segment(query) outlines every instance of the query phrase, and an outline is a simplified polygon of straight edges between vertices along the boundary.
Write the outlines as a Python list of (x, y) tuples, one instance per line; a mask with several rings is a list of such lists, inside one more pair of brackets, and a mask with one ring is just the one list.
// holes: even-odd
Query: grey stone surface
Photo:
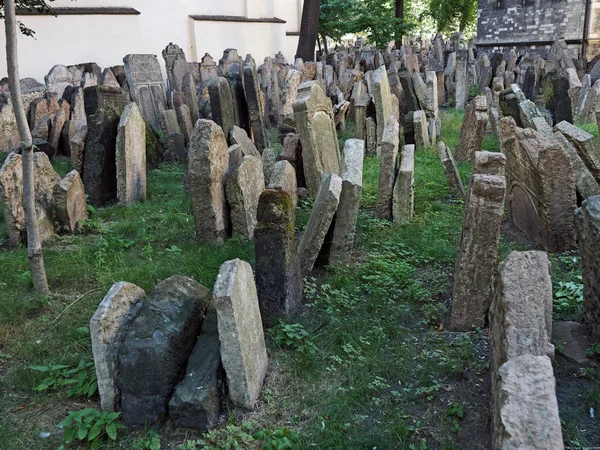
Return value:
[(184, 374), (186, 362), (193, 349), (200, 331), (204, 315), (212, 299), (211, 292), (196, 281), (184, 276), (173, 276), (159, 283), (147, 297), (130, 327), (123, 344), (119, 350), (117, 386), (121, 393), (121, 420), (128, 425), (139, 426), (159, 424), (166, 419), (168, 404), (173, 389)]
[(224, 387), (221, 362), (217, 315), (214, 306), (209, 306), (203, 322), (200, 334), (192, 352), (187, 361), (184, 377), (175, 388), (168, 405), (168, 413), (170, 418), (176, 426), (183, 428), (189, 428), (204, 432), (215, 426), (219, 418), (221, 399), (221, 393)]
[(363, 181), (363, 165), (365, 153), (365, 141), (357, 139), (350, 139), (345, 142), (342, 159), (341, 170), (342, 187), (338, 209), (335, 216), (335, 222), (329, 256), (329, 264), (347, 264), (350, 260), (351, 253), (354, 247)]
[(233, 126), (229, 132), (230, 140), (230, 144), (232, 145), (236, 144), (240, 145), (244, 156), (254, 156), (261, 157), (261, 153), (257, 149), (255, 145), (252, 141), (248, 136), (245, 130), (237, 126)]
[(256, 215), (259, 197), (265, 187), (262, 163), (261, 158), (257, 156), (245, 156), (239, 166), (227, 174), (226, 181), (226, 197), (229, 205), (233, 236), (244, 237), (251, 240), (254, 235), (254, 229), (256, 225)]
[(225, 194), (224, 177), (229, 167), (229, 157), (227, 143), (222, 130), (215, 122), (200, 119), (196, 124), (188, 153), (188, 167), (190, 191), (196, 226), (196, 236), (201, 242), (208, 243), (219, 242), (226, 238), (229, 232), (229, 214)]
[(255, 231), (255, 278), (261, 314), (264, 324), (272, 324), (282, 317), (294, 315), (302, 306), (303, 282), (298, 256), (294, 225), (295, 221), (295, 212), (291, 196), (284, 190), (267, 189), (260, 195), (257, 212), (257, 225)]
[(576, 150), (582, 160), (596, 181), (600, 183), (600, 147), (593, 135), (565, 121), (562, 121), (555, 126), (554, 130), (560, 132), (566, 137)]
[(331, 102), (317, 83), (308, 81), (302, 84), (298, 91), (298, 95), (293, 104), (295, 122), (302, 145), (304, 171), (307, 187), (311, 195), (316, 195), (323, 172), (339, 174), (340, 168), (340, 153), (335, 126)]
[(399, 125), (395, 116), (391, 116), (386, 124), (381, 141), (378, 146), (380, 153), (379, 179), (377, 196), (376, 213), (378, 218), (383, 219), (392, 220), (392, 203), (394, 184), (396, 177), (398, 163), (399, 141)]
[(592, 345), (585, 331), (585, 327), (581, 323), (569, 321), (565, 322), (559, 321), (554, 321), (552, 328), (552, 340), (556, 345), (556, 351), (568, 359), (578, 364), (585, 365), (593, 364), (593, 360), (586, 354)]
[(120, 410), (120, 392), (116, 383), (116, 375), (119, 348), (125, 340), (126, 333), (139, 310), (146, 295), (144, 290), (133, 284), (125, 282), (118, 282), (113, 285), (100, 304), (91, 319), (89, 324), (95, 368), (98, 382), (98, 389), (102, 410), (111, 412)]
[(298, 201), (296, 172), (294, 168), (287, 160), (281, 160), (276, 163), (273, 169), (269, 184), (266, 187), (270, 189), (279, 189), (289, 194), (292, 200), (293, 210), (294, 214)]
[(268, 359), (265, 346), (264, 335), (257, 293), (251, 266), (247, 262), (237, 259), (226, 262), (222, 265), (214, 287), (214, 300), (218, 316), (218, 327), (220, 343), (221, 357), (227, 380), (229, 391), (229, 396), (234, 405), (249, 410), (253, 409), (259, 397), (268, 366)]
[(309, 221), (300, 242), (298, 252), (303, 276), (308, 275), (313, 268), (338, 207), (342, 188), (342, 180), (338, 175), (325, 173), (322, 178), (321, 185), (318, 192)]
[(298, 94), (298, 90), (301, 83), (301, 79), (302, 73), (294, 69), (291, 69), (287, 74), (285, 81), (283, 85), (282, 98), (283, 98), (282, 113), (283, 117), (287, 116), (294, 113), (293, 104), (296, 100)]
[(428, 126), (425, 112), (421, 110), (414, 112), (413, 116), (413, 120), (414, 140), (415, 148), (421, 150), (430, 145), (430, 141), (429, 137)]
[(255, 62), (251, 55), (247, 55), (243, 65), (243, 69), (244, 89), (255, 143), (258, 149), (262, 150), (268, 147), (268, 141), (265, 124), (263, 104), (261, 101), (261, 92), (257, 77), (257, 71)]
[(127, 205), (146, 198), (146, 125), (139, 109), (135, 103), (130, 103), (124, 110), (119, 122), (116, 143), (117, 198), (120, 203)]
[(224, 133), (228, 133), (233, 127), (236, 124), (232, 93), (227, 79), (223, 77), (219, 77), (211, 80), (208, 84), (208, 90), (210, 98), (210, 104), (212, 115), (212, 120), (221, 127)]
[(380, 143), (382, 141), (384, 133), (384, 129), (390, 117), (393, 113), (392, 103), (392, 99), (386, 67), (382, 66), (373, 72), (371, 80), (373, 89), (372, 93), (376, 111), (377, 133), (377, 142)]
[(400, 165), (394, 186), (393, 197), (393, 218), (394, 222), (403, 222), (412, 220), (414, 212), (414, 169), (415, 165), (414, 156), (415, 147), (412, 145), (404, 145), (400, 154)]
[(465, 194), (465, 190), (459, 173), (452, 154), (450, 150), (445, 143), (440, 141), (437, 146), (438, 152), (446, 178), (448, 182), (451, 194), (458, 198), (464, 198)]
[(273, 175), (277, 161), (277, 155), (274, 149), (264, 149), (261, 158), (262, 160), (265, 185), (270, 185)]
[(455, 150), (454, 156), (457, 161), (472, 161), (475, 152), (480, 150), (488, 120), (487, 107), (487, 99), (483, 96), (478, 96), (473, 99), (466, 109), (462, 125), (460, 138)]
[(53, 187), (53, 197), (56, 219), (59, 225), (60, 230), (67, 233), (72, 233), (76, 231), (79, 222), (88, 218), (84, 186), (77, 170), (72, 170), (59, 182)]
[(574, 147), (564, 135), (557, 131), (552, 136), (557, 143), (563, 148), (570, 158), (573, 169), (575, 183), (578, 195), (584, 199), (596, 195), (600, 195), (600, 186), (594, 178)]

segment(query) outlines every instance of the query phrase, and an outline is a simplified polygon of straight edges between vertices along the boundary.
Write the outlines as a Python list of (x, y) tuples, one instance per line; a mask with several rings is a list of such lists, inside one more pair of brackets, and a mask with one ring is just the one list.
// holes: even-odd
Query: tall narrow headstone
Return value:
[(266, 132), (263, 107), (260, 96), (260, 89), (257, 78), (256, 65), (251, 55), (247, 55), (243, 68), (244, 89), (248, 106), (248, 110), (255, 144), (260, 151), (268, 147), (268, 140)]
[(488, 120), (487, 103), (485, 96), (479, 96), (474, 98), (472, 102), (466, 108), (462, 125), (460, 138), (456, 148), (454, 156), (457, 161), (470, 161), (474, 158), (474, 153), (480, 150)]
[(124, 110), (119, 123), (116, 144), (117, 195), (119, 202), (123, 204), (130, 204), (146, 198), (146, 125), (136, 104), (131, 102)]
[(399, 125), (395, 116), (391, 116), (387, 122), (382, 136), (382, 140), (379, 144), (380, 154), (379, 182), (378, 186), (376, 212), (379, 219), (392, 220), (392, 198), (398, 163), (399, 141)]
[(453, 157), (451, 152), (444, 142), (439, 142), (437, 146), (438, 152), (451, 193), (457, 198), (462, 199), (465, 195), (465, 190)]
[(383, 66), (373, 72), (372, 78), (373, 96), (373, 100), (375, 105), (377, 128), (377, 141), (379, 144), (382, 140), (386, 124), (393, 112), (392, 103), (392, 96), (390, 90), (389, 82), (386, 68)]
[(426, 147), (430, 145), (430, 141), (428, 127), (427, 118), (425, 112), (421, 110), (413, 112), (413, 122), (414, 140), (415, 148), (422, 150)]
[(403, 222), (412, 220), (414, 212), (414, 155), (415, 145), (404, 145), (400, 154), (400, 164), (393, 191), (393, 222)]
[(225, 134), (229, 132), (235, 124), (236, 126), (232, 94), (229, 84), (226, 78), (222, 77), (218, 77), (211, 80), (208, 84), (208, 89), (210, 97), (210, 103), (213, 121), (220, 126)]

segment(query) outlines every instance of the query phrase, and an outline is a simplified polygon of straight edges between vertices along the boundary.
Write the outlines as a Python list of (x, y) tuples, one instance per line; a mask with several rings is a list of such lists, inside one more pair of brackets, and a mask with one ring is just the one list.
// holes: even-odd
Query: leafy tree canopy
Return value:
[[(16, 0), (15, 5), (17, 10), (33, 10), (41, 14), (52, 14), (52, 10), (45, 0)], [(18, 23), (19, 29), (21, 33), (27, 36), (32, 36), (36, 33), (27, 27), (20, 21)], [(0, 19), (4, 19), (4, 0), (0, 0)], [(53, 0), (47, 0), (50, 1), (55, 1)]]
[(430, 0), (428, 11), (427, 13), (432, 17), (436, 24), (437, 30), (443, 33), (448, 33), (456, 31), (465, 32), (473, 32), (477, 17), (478, 0)]

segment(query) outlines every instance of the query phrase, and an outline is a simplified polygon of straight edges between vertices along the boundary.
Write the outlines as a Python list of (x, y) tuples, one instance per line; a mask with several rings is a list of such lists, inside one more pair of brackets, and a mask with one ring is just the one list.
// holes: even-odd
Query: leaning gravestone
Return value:
[(120, 282), (113, 285), (100, 304), (90, 321), (90, 331), (95, 368), (98, 382), (98, 389), (102, 410), (111, 412), (120, 410), (120, 394), (116, 381), (116, 374), (119, 348), (123, 342), (128, 329), (138, 313), (146, 294), (144, 290), (133, 284), (125, 282)]
[(230, 139), (229, 139), (231, 146), (236, 144), (240, 146), (245, 157), (246, 156), (255, 156), (260, 157), (261, 153), (257, 149), (255, 145), (249, 137), (244, 129), (234, 125), (229, 134)]
[[(465, 207), (463, 226), (456, 262), (453, 295), (451, 326), (453, 330), (468, 331), (476, 327), (484, 327), (492, 296), (492, 281), (497, 257), (501, 226), (503, 217), (506, 182), (504, 176), (473, 172)], [(489, 162), (486, 152), (477, 152), (475, 158), (475, 166), (479, 158)], [(496, 161), (505, 163), (505, 155), (498, 155), (504, 158)], [(502, 166), (497, 170), (504, 170)]]
[(131, 102), (124, 110), (119, 123), (116, 144), (117, 195), (119, 202), (126, 205), (146, 198), (146, 124), (136, 104)]
[(266, 132), (263, 107), (260, 96), (261, 92), (258, 82), (257, 76), (256, 65), (251, 55), (247, 55), (246, 59), (243, 65), (243, 72), (244, 88), (252, 130), (254, 137), (254, 141), (258, 149), (262, 150), (268, 147), (268, 140)]
[(568, 155), (572, 164), (577, 194), (583, 199), (596, 195), (600, 195), (600, 186), (594, 178), (573, 146), (565, 136), (557, 131), (550, 135), (559, 144)]
[(292, 68), (286, 76), (282, 96), (283, 100), (282, 113), (283, 117), (287, 116), (294, 113), (293, 105), (297, 98), (298, 94), (298, 90), (301, 83), (301, 72), (300, 72)]
[(53, 187), (53, 198), (56, 218), (61, 232), (74, 233), (78, 226), (79, 222), (87, 219), (88, 217), (84, 186), (77, 170), (72, 170), (58, 183)]
[(465, 192), (463, 184), (450, 149), (444, 144), (446, 143), (440, 141), (437, 146), (438, 152), (451, 193), (457, 198), (461, 199), (465, 196)]
[(298, 188), (295, 169), (287, 160), (281, 160), (276, 163), (272, 172), (269, 183), (267, 186), (268, 189), (279, 189), (289, 194), (292, 200), (293, 211), (295, 217), (295, 212), (298, 201)]
[(295, 121), (302, 145), (304, 171), (307, 187), (311, 195), (316, 195), (320, 185), (323, 172), (339, 174), (340, 168), (340, 154), (331, 101), (316, 82), (309, 81), (302, 84), (298, 92), (298, 96), (293, 105)]
[(394, 183), (396, 177), (399, 146), (399, 125), (395, 116), (391, 115), (389, 118), (384, 129), (381, 141), (378, 146), (380, 153), (380, 161), (379, 178), (376, 209), (377, 217), (381, 219), (392, 220), (392, 202)]
[(596, 181), (600, 183), (600, 147), (596, 141), (595, 137), (589, 133), (571, 124), (566, 121), (562, 121), (555, 126), (554, 130), (562, 133), (573, 146), (584, 163)]
[(284, 190), (267, 189), (260, 195), (257, 211), (257, 224), (254, 237), (255, 243), (255, 277), (261, 315), (265, 324), (272, 324), (279, 318), (295, 314), (301, 306), (303, 281), (298, 258), (294, 227), (295, 212), (292, 197)]
[(220, 242), (227, 237), (229, 228), (229, 218), (225, 196), (224, 177), (229, 165), (229, 159), (227, 143), (222, 129), (214, 122), (200, 119), (196, 124), (191, 140), (188, 155), (188, 167), (190, 191), (196, 226), (196, 235), (201, 242), (208, 243)]
[(162, 423), (166, 419), (168, 404), (173, 389), (184, 373), (186, 361), (192, 351), (200, 332), (204, 315), (211, 301), (211, 294), (209, 290), (191, 278), (180, 276), (173, 276), (159, 283), (144, 301), (137, 316), (133, 321), (119, 350), (117, 374), (117, 386), (121, 394), (120, 398), (123, 423), (130, 425), (149, 426)]
[(256, 288), (252, 268), (247, 262), (237, 259), (226, 262), (222, 265), (214, 287), (214, 301), (218, 316), (218, 327), (220, 343), (221, 358), (226, 375), (230, 398), (234, 405), (249, 410), (253, 409), (259, 397), (268, 366), (268, 360), (264, 338), (264, 334)]
[(225, 133), (228, 133), (232, 128), (236, 124), (232, 93), (227, 79), (223, 77), (219, 77), (211, 80), (208, 84), (208, 89), (210, 97), (210, 103), (213, 120), (222, 128)]
[(322, 179), (321, 185), (318, 191), (310, 218), (301, 240), (298, 252), (303, 276), (308, 275), (313, 268), (338, 207), (342, 188), (342, 180), (338, 175), (332, 174), (324, 173)]
[(462, 125), (461, 130), (460, 138), (456, 148), (454, 156), (457, 161), (471, 161), (475, 153), (481, 149), (481, 144), (483, 140), (488, 119), (487, 106), (487, 101), (485, 96), (476, 96), (466, 108)]
[(584, 290), (584, 301), (581, 314), (583, 322), (590, 331), (594, 338), (600, 339), (600, 280), (598, 276), (600, 272), (600, 195), (590, 197), (582, 203), (581, 207), (575, 212), (575, 222), (580, 250), (582, 258), (582, 270)]
[(428, 128), (426, 115), (424, 111), (418, 110), (413, 113), (413, 122), (414, 140), (415, 148), (421, 150), (430, 145), (430, 141)]
[(573, 114), (571, 101), (569, 95), (570, 86), (568, 73), (565, 70), (559, 69), (557, 70), (551, 70), (545, 73), (543, 80), (544, 84), (544, 91), (545, 105), (552, 115), (553, 120), (553, 124), (557, 124), (563, 120), (573, 124)]
[(259, 197), (262, 192), (265, 188), (263, 169), (261, 158), (257, 156), (245, 156), (239, 166), (227, 174), (226, 183), (226, 197), (231, 211), (232, 235), (246, 238), (252, 240), (254, 235), (254, 229), (256, 225), (256, 214)]
[(414, 155), (415, 145), (404, 145), (400, 154), (400, 164), (397, 176), (394, 184), (392, 212), (394, 222), (403, 222), (412, 220), (414, 212)]
[(376, 111), (377, 133), (377, 142), (381, 144), (384, 133), (384, 129), (389, 119), (393, 112), (392, 103), (392, 99), (386, 67), (382, 66), (373, 72), (371, 79), (372, 80), (373, 94), (373, 99)]
[(192, 428), (204, 432), (215, 426), (219, 418), (221, 399), (221, 393), (223, 386), (219, 336), (216, 311), (211, 304), (208, 309), (202, 325), (200, 334), (192, 352), (188, 359), (183, 379), (175, 388), (168, 407), (170, 418), (176, 426), (184, 428)]
[(332, 239), (329, 256), (329, 264), (345, 264), (349, 262), (351, 253), (354, 247), (355, 236), (363, 182), (363, 165), (365, 153), (365, 141), (356, 139), (350, 139), (345, 142), (341, 167), (342, 187), (338, 209), (336, 213)]
[(127, 81), (130, 89), (132, 99), (138, 106), (144, 119), (149, 122), (155, 130), (159, 130), (162, 111), (166, 109), (166, 97), (164, 89), (164, 82), (161, 69), (158, 60), (155, 55), (133, 54), (129, 54), (123, 59)]

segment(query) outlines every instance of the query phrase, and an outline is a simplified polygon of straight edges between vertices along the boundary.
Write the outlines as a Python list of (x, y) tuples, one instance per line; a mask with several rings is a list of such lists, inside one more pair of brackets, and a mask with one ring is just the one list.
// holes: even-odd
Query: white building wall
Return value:
[[(161, 53), (170, 41), (177, 44), (184, 50), (189, 61), (198, 61), (207, 51), (217, 60), (221, 58), (223, 50), (229, 47), (237, 48), (241, 56), (251, 52), (257, 62), (262, 62), (265, 56), (273, 56), (281, 50), (289, 61), (293, 61), (295, 48), (290, 51), (286, 31), (299, 31), (298, 12), (303, 0), (76, 0), (57, 0), (51, 3), (51, 7), (130, 7), (139, 11), (141, 15), (92, 15), (18, 16), (20, 20), (36, 32), (35, 39), (19, 36), (19, 63), (21, 77), (32, 77), (43, 83), (43, 78), (55, 64), (67, 65), (88, 62), (97, 62), (102, 68), (121, 64), (123, 57), (130, 53), (155, 53), (163, 64)], [(192, 21), (191, 15), (219, 15), (258, 18), (279, 18), (285, 20), (286, 24), (238, 22), (220, 22)], [(0, 20), (0, 79), (7, 74), (4, 35), (4, 22)]]

